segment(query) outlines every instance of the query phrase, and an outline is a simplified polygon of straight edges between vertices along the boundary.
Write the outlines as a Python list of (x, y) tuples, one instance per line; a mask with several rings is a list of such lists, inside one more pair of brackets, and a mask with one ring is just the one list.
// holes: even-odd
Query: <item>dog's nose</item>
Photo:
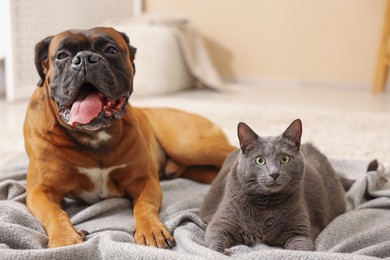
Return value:
[(78, 53), (77, 53), (72, 60), (73, 65), (75, 66), (88, 65), (97, 63), (99, 60), (99, 58), (95, 53), (87, 51), (83, 51)]

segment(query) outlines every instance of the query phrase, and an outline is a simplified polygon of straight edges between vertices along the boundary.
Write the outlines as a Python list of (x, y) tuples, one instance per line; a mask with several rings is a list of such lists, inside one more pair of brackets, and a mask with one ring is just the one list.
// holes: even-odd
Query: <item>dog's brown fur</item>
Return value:
[[(60, 203), (65, 196), (82, 197), (86, 193), (93, 191), (97, 186), (88, 175), (82, 174), (80, 169), (112, 169), (106, 185), (111, 197), (129, 196), (133, 202), (135, 223), (135, 239), (137, 243), (164, 248), (172, 247), (175, 243), (173, 238), (159, 218), (162, 194), (159, 184), (159, 177), (164, 176), (176, 177), (181, 176), (202, 182), (209, 183), (213, 180), (227, 155), (236, 149), (228, 143), (222, 131), (214, 124), (200, 116), (173, 109), (161, 108), (134, 108), (127, 104), (125, 116), (120, 120), (113, 121), (111, 126), (101, 131), (79, 131), (60, 120), (58, 113), (58, 109), (50, 94), (50, 83), (49, 76), (54, 69), (48, 58), (43, 63), (43, 87), (36, 89), (28, 106), (24, 128), (25, 144), (30, 161), (27, 178), (27, 205), (32, 214), (38, 218), (49, 237), (49, 247), (57, 247), (81, 243), (85, 237), (85, 232), (75, 230), (66, 212), (61, 209)], [(104, 32), (110, 34), (114, 39), (122, 44), (123, 40), (119, 33), (111, 29), (104, 29)], [(55, 36), (49, 47), (49, 58), (58, 41)], [(110, 138), (101, 138), (102, 131)], [(132, 63), (132, 56), (127, 63)]]

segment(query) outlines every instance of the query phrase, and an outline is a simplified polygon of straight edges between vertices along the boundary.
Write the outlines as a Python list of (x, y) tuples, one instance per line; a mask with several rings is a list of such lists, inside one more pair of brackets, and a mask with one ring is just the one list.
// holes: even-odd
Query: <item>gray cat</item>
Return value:
[(229, 254), (229, 248), (235, 245), (242, 244), (250, 246), (259, 243), (263, 243), (292, 250), (315, 250), (314, 241), (321, 230), (333, 219), (345, 211), (345, 192), (339, 179), (326, 157), (311, 144), (301, 144), (302, 125), (301, 120), (295, 119), (282, 135), (274, 137), (260, 137), (248, 126), (244, 123), (238, 123), (238, 136), (240, 143), (240, 148), (227, 157), (218, 175), (205, 198), (200, 210), (200, 215), (204, 222), (208, 223), (205, 236), (206, 245), (211, 249)]

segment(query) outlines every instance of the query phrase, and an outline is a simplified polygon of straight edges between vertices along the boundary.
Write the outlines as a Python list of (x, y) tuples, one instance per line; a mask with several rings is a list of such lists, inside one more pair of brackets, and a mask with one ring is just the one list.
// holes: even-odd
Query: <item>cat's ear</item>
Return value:
[(254, 141), (258, 139), (259, 137), (248, 125), (242, 122), (241, 121), (238, 125), (237, 129), (238, 131), (238, 136), (240, 144), (240, 147), (243, 153), (245, 154), (248, 149)]
[(300, 119), (297, 119), (292, 122), (282, 135), (285, 138), (294, 143), (298, 150), (299, 150), (301, 142), (302, 128), (302, 123)]

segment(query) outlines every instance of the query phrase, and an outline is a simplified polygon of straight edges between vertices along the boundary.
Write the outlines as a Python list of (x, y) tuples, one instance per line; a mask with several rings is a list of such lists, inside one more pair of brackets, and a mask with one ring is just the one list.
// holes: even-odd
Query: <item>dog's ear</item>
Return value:
[(36, 44), (35, 47), (35, 65), (37, 70), (40, 77), (40, 79), (37, 85), (41, 87), (43, 85), (47, 71), (48, 61), (48, 52), (49, 46), (53, 38), (53, 36), (49, 36), (44, 39)]
[(134, 70), (134, 74), (135, 72), (135, 66), (134, 61), (136, 52), (136, 48), (130, 45), (130, 42), (129, 38), (125, 33), (121, 32), (120, 33), (121, 35), (126, 42), (129, 49), (131, 62)]

